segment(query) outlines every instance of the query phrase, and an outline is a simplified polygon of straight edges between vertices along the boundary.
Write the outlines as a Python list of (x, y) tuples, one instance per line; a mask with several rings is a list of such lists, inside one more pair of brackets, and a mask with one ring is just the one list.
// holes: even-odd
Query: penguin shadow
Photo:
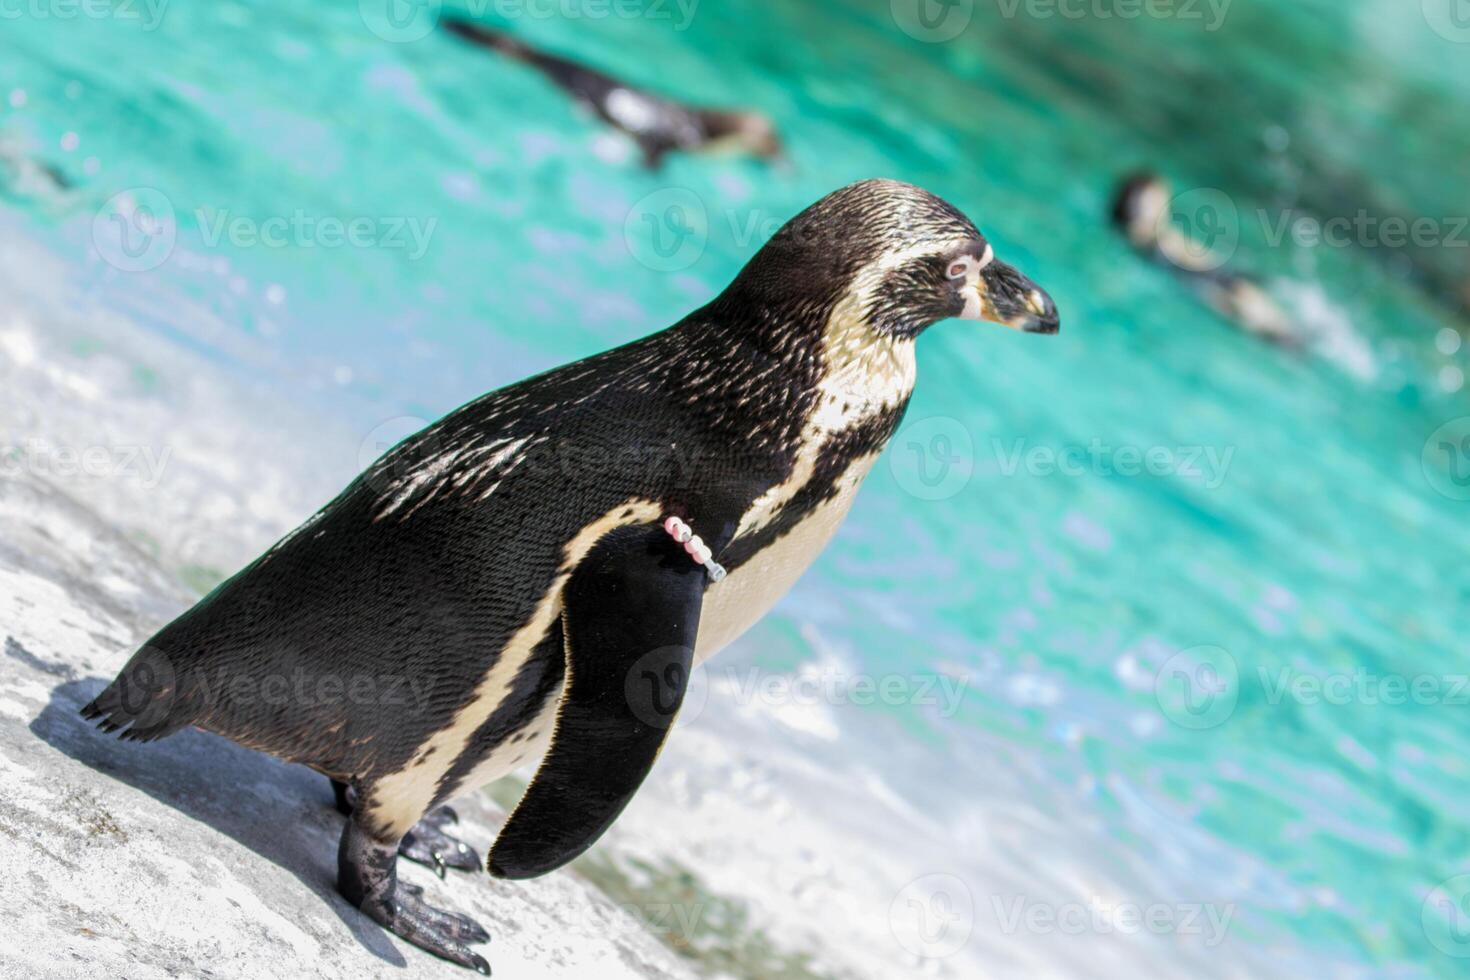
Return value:
[[(105, 776), (126, 783), (183, 814), (226, 835), (294, 875), (345, 923), (350, 933), (366, 950), (393, 966), (405, 969), (408, 963), (383, 930), (348, 903), (336, 890), (336, 856), (343, 820), (334, 807), (331, 788), (324, 776), (240, 746), (220, 736), (190, 728), (151, 743), (123, 742), (96, 729), (78, 714), (81, 708), (105, 689), (107, 682), (99, 677), (66, 681), (53, 688), (47, 705), (28, 726), (33, 734), (49, 746)], [(261, 900), (271, 905), (271, 895), (260, 895)]]

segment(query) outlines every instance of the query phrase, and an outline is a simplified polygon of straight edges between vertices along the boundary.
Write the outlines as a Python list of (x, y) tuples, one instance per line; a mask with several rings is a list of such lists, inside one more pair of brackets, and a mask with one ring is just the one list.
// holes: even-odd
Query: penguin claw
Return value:
[(390, 891), (380, 899), (364, 902), (360, 910), (386, 929), (419, 947), (453, 962), (469, 967), (486, 976), (492, 975), (489, 964), (483, 957), (470, 950), (466, 944), (486, 943), (491, 939), (489, 933), (475, 921), (466, 916), (431, 906), (421, 899), (422, 889), (396, 881)]
[(345, 828), (338, 853), (338, 890), (346, 900), (368, 918), (408, 942), (433, 954), (488, 976), (491, 971), (486, 960), (470, 949), (468, 944), (488, 942), (490, 937), (484, 928), (467, 916), (434, 907), (424, 900), (424, 888), (400, 880), (397, 871), (399, 853), (393, 844), (373, 835), (354, 818)]
[(465, 915), (435, 907), (419, 901), (417, 911), (426, 921), (431, 921), (436, 929), (458, 942), (473, 944), (483, 944), (491, 941), (491, 936), (479, 923)]
[(446, 911), (441, 913), (448, 921), (450, 929), (458, 939), (464, 942), (474, 944), (482, 944), (491, 942), (491, 936), (485, 929), (472, 919), (461, 914)]
[(398, 850), (401, 856), (429, 867), (443, 880), (446, 876), (447, 869), (470, 871), (478, 870), (482, 865), (480, 857), (474, 849), (446, 833), (426, 818), (401, 839)]

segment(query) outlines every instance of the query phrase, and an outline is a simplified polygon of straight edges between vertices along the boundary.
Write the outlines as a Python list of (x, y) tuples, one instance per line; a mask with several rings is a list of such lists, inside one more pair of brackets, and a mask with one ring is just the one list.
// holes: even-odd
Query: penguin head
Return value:
[(770, 118), (759, 112), (747, 110), (702, 110), (700, 114), (709, 137), (708, 150), (715, 151), (747, 152), (765, 160), (776, 160), (782, 158), (784, 152), (778, 132)]
[(1167, 214), (1171, 198), (1171, 186), (1162, 176), (1149, 171), (1138, 171), (1124, 178), (1115, 195), (1112, 213), (1113, 224), (1127, 236), (1131, 243), (1138, 247), (1151, 247), (1160, 239), (1160, 228)]
[(874, 179), (843, 187), (813, 204), (782, 227), (740, 273), (721, 300), (748, 309), (761, 309), (765, 320), (799, 330), (805, 325), (823, 328), (839, 312), (881, 339), (912, 339), (933, 323), (946, 318), (985, 320), (1027, 332), (1056, 333), (1060, 325), (1056, 307), (1046, 293), (1015, 268), (999, 260), (983, 234), (961, 212), (930, 192), (896, 180)]

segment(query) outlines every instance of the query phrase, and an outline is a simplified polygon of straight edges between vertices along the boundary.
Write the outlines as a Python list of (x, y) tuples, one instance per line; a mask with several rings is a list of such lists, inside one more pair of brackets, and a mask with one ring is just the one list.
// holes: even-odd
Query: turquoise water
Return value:
[[(363, 436), (399, 415), (432, 418), (482, 391), (664, 326), (718, 291), (778, 223), (838, 184), (883, 174), (925, 185), (970, 213), (1008, 259), (1049, 289), (1064, 314), (1062, 335), (1044, 339), (950, 322), (924, 338), (909, 425), (871, 478), (842, 535), (789, 601), (726, 657), (780, 672), (840, 650), (850, 674), (963, 679), (955, 712), (916, 702), (844, 709), (837, 754), (861, 755), (923, 810), (957, 815), (1000, 784), (1041, 812), (1066, 812), (1110, 841), (1096, 866), (1150, 882), (1155, 901), (1233, 903), (1232, 939), (1305, 967), (1447, 976), (1463, 971), (1465, 946), (1431, 890), (1470, 869), (1469, 754), (1467, 507), (1434, 430), (1470, 413), (1463, 317), (1421, 284), (1470, 272), (1470, 249), (1309, 248), (1271, 243), (1271, 225), (1283, 212), (1451, 217), (1465, 211), (1464, 161), (1470, 158), (1470, 47), (1439, 36), (1412, 2), (1233, 2), (1217, 31), (1188, 18), (1006, 17), (984, 0), (957, 38), (934, 44), (904, 33), (889, 4), (700, 4), (691, 17), (521, 17), (512, 28), (530, 39), (695, 101), (760, 105), (788, 137), (789, 167), (675, 157), (655, 176), (536, 75), (438, 36), (394, 44), (366, 29), (356, 5), (172, 1), (157, 22), (124, 18), (7, 21), (0, 94), (0, 139), (10, 153), (53, 163), (75, 188), (7, 188), (3, 200), (29, 234), (72, 262), (88, 296)], [(1232, 331), (1173, 276), (1138, 261), (1102, 222), (1113, 180), (1140, 163), (1165, 171), (1182, 190), (1219, 189), (1237, 214), (1236, 263), (1261, 275), (1312, 338), (1303, 354), (1282, 353)], [(222, 214), (234, 219), (367, 220), (371, 245), (332, 247), (302, 231), (281, 248), (211, 237)], [(119, 272), (110, 198), (129, 189), (175, 245), (148, 273)], [(696, 235), (686, 251), (667, 256), (652, 232), (674, 204)], [(958, 837), (949, 870), (983, 894), (986, 869)], [(1346, 697), (1280, 693), (1290, 677), (1336, 679)], [(1384, 678), (1428, 679), (1407, 705), (1371, 693)], [(339, 469), (359, 465), (360, 445), (338, 440), (321, 451)]]

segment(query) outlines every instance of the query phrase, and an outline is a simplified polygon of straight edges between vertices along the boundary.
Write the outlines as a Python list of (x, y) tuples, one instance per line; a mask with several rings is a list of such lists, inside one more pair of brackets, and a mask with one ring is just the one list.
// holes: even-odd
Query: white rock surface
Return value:
[[(0, 881), (0, 976), (42, 978), (127, 977), (133, 980), (168, 977), (466, 977), (474, 975), (418, 950), (365, 919), (334, 892), (335, 855), (342, 824), (325, 778), (193, 729), (147, 746), (120, 742), (93, 729), (77, 714), (154, 628), (191, 601), (160, 568), (86, 508), (40, 477), (15, 472), (0, 478)], [(469, 914), (493, 933), (492, 943), (481, 948), (498, 976), (517, 978), (683, 978), (695, 976), (636, 921), (570, 871), (519, 884), (455, 872), (443, 883), (425, 869), (402, 861), (403, 876), (425, 887), (433, 903)], [(482, 796), (459, 807), (462, 836), (484, 854), (502, 817)]]

